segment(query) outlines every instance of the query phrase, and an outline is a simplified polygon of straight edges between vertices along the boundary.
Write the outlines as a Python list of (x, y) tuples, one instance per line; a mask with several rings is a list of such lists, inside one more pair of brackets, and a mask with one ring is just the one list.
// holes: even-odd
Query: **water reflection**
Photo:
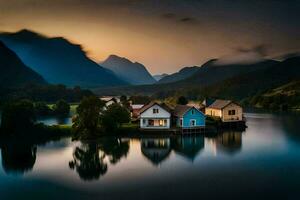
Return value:
[(161, 138), (157, 139), (153, 138), (149, 138), (147, 139), (141, 139), (141, 151), (144, 156), (155, 165), (158, 165), (163, 161), (167, 159), (171, 151), (171, 145), (170, 138)]
[(104, 160), (105, 156), (104, 154), (99, 152), (98, 144), (96, 143), (83, 143), (79, 146), (81, 147), (76, 147), (74, 152), (73, 155), (73, 160), (69, 162), (69, 166), (71, 169), (75, 169), (78, 174), (82, 180), (90, 181), (91, 180), (95, 180), (99, 179), (101, 175), (104, 175), (107, 171), (107, 164)]
[(19, 174), (23, 174), (28, 171), (32, 170), (36, 160), (36, 150), (37, 150), (36, 146), (32, 146), (24, 144), (13, 145), (11, 144), (6, 144), (1, 147), (2, 164), (4, 171), (8, 174), (15, 174), (15, 173)]
[(217, 142), (217, 148), (228, 154), (232, 154), (236, 153), (240, 151), (242, 147), (242, 132), (232, 131), (227, 131), (217, 136), (216, 140)]
[(122, 157), (126, 157), (129, 151), (129, 141), (113, 137), (109, 137), (94, 141), (84, 141), (80, 142), (79, 146), (76, 147), (73, 153), (73, 160), (70, 161), (69, 164), (70, 169), (75, 170), (79, 176), (82, 180), (87, 181), (97, 180), (107, 172), (108, 168), (108, 162), (111, 164), (115, 164), (119, 162)]
[(189, 160), (194, 161), (194, 160), (198, 155), (201, 150), (204, 149), (204, 136), (202, 135), (198, 135), (194, 136), (189, 136), (181, 137), (177, 137), (172, 140), (172, 147), (176, 153), (183, 156)]

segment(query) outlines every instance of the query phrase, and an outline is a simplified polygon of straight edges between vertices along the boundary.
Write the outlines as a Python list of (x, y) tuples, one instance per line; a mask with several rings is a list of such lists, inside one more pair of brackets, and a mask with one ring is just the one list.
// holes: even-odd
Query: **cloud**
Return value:
[(162, 18), (172, 20), (176, 22), (183, 23), (190, 23), (197, 22), (197, 19), (193, 17), (187, 17), (189, 16), (184, 17), (177, 15), (179, 14), (171, 13), (165, 13), (161, 15)]
[(237, 52), (242, 53), (246, 53), (253, 52), (258, 54), (262, 56), (267, 56), (268, 52), (268, 48), (270, 48), (266, 45), (264, 44), (260, 44), (253, 47), (249, 48), (247, 48), (239, 47), (235, 49)]

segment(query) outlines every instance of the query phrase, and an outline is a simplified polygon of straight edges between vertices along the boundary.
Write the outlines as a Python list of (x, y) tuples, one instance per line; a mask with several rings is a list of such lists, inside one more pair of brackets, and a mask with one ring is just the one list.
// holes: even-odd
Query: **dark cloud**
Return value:
[(235, 49), (237, 52), (242, 53), (251, 53), (249, 52), (257, 53), (259, 55), (263, 56), (267, 56), (268, 52), (269, 46), (265, 44), (258, 44), (260, 45), (256, 45), (253, 47), (249, 48), (239, 47)]
[(172, 13), (167, 13), (160, 15), (163, 17), (161, 18), (171, 19), (176, 18), (176, 14)]
[(188, 23), (197, 22), (197, 19), (196, 18), (188, 17), (183, 17), (185, 18), (181, 18), (179, 21), (184, 23)]

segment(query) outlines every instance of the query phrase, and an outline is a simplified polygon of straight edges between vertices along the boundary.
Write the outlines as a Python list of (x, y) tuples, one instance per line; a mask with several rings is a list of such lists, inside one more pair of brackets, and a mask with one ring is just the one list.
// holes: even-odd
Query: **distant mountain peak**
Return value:
[(160, 79), (158, 83), (167, 83), (176, 82), (187, 78), (193, 75), (199, 68), (198, 66), (194, 66), (190, 67), (184, 67), (177, 72), (166, 76)]
[(106, 60), (99, 64), (101, 65), (108, 69), (112, 71), (121, 78), (126, 81), (130, 83), (135, 85), (148, 84), (152, 84), (156, 82), (156, 81), (147, 70), (145, 66), (142, 64), (138, 62), (133, 62), (126, 58), (115, 55), (110, 55)]

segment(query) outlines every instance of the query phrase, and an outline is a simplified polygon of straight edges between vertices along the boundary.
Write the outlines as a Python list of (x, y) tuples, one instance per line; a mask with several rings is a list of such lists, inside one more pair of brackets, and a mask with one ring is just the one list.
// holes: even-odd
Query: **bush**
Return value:
[(37, 115), (44, 116), (49, 115), (53, 112), (52, 111), (49, 107), (45, 102), (38, 102), (34, 104), (34, 108)]
[(53, 112), (57, 115), (59, 115), (64, 116), (69, 114), (70, 110), (70, 105), (64, 100), (60, 100), (58, 101), (57, 101), (53, 108)]
[(34, 106), (32, 102), (28, 100), (19, 100), (21, 101), (12, 102), (5, 105), (3, 109), (2, 118), (1, 128), (7, 132), (11, 132), (13, 133), (23, 131), (27, 129), (28, 128), (33, 126), (36, 120), (36, 114), (35, 116)]

